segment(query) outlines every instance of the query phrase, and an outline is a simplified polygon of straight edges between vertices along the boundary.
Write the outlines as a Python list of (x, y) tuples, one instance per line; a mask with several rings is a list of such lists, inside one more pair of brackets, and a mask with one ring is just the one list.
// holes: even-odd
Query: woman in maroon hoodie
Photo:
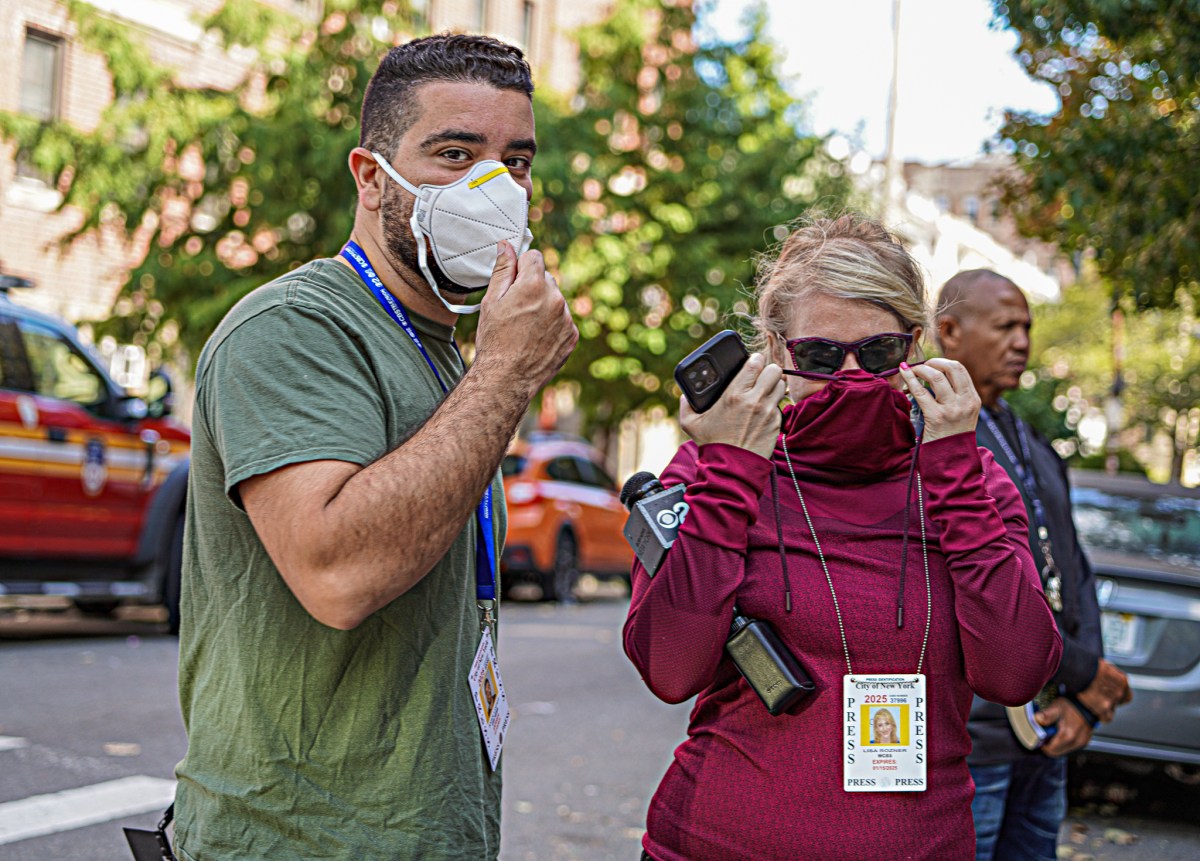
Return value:
[[(1016, 705), (1030, 701), (1057, 667), (1062, 644), (1027, 547), (1025, 510), (1013, 483), (974, 440), (979, 401), (964, 367), (944, 358), (916, 363), (916, 344), (929, 322), (920, 268), (894, 237), (870, 219), (847, 216), (796, 229), (760, 271), (756, 325), (763, 352), (752, 357), (715, 406), (699, 415), (681, 401), (681, 426), (692, 437), (661, 476), (664, 485), (686, 483), (689, 512), (663, 565), (652, 578), (635, 562), (632, 601), (624, 633), (625, 650), (654, 694), (671, 703), (696, 697), (688, 731), (650, 805), (643, 855), (656, 861), (768, 861), (772, 859), (971, 859), (974, 851), (966, 722), (973, 691), (993, 702)], [(815, 681), (816, 690), (773, 717), (724, 651), (736, 605), (740, 614), (769, 623)], [(898, 744), (873, 744), (870, 718), (884, 704), (897, 719)], [(923, 412), (923, 435), (918, 441), (906, 389)], [(791, 405), (778, 410), (786, 376)]]

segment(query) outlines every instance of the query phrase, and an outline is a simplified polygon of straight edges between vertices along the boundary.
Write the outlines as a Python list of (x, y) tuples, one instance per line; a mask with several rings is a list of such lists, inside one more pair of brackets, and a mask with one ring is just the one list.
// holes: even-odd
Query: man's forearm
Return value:
[[(534, 394), (525, 383), (514, 386), (511, 376), (482, 363), (469, 370), (422, 427), (393, 451), (363, 469), (329, 461), (340, 473), (321, 473), (307, 464), (298, 465), (305, 472), (280, 476), (267, 493), (246, 498), (247, 511), (287, 584), (305, 607), (317, 620), (337, 628), (352, 628), (419, 582), (447, 551), (473, 512), (495, 472), (511, 437)], [(297, 503), (280, 517), (271, 517), (286, 500)]]

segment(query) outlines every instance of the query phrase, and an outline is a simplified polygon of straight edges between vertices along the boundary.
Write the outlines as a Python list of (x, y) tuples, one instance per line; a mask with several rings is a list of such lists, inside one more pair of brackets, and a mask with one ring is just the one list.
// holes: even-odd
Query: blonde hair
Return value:
[(785, 341), (796, 301), (811, 293), (821, 293), (843, 299), (864, 301), (889, 311), (901, 321), (905, 332), (920, 326), (924, 332), (931, 331), (924, 276), (918, 264), (897, 238), (878, 221), (853, 212), (836, 218), (817, 217), (795, 228), (780, 245), (759, 260), (755, 292), (757, 315), (753, 317), (755, 349), (771, 352), (773, 334)]

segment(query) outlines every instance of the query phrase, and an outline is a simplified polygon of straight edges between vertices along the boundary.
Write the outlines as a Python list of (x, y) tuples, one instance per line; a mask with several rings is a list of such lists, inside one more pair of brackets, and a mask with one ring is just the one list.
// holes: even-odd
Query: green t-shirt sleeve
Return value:
[(242, 508), (237, 486), (241, 481), (292, 464), (317, 460), (340, 460), (366, 466), (387, 452), (385, 407), (376, 384), (376, 373), (356, 341), (330, 317), (302, 305), (286, 304), (269, 307), (239, 325), (213, 350), (197, 393), (198, 418), (204, 421), (223, 463), (225, 491), (234, 505)]

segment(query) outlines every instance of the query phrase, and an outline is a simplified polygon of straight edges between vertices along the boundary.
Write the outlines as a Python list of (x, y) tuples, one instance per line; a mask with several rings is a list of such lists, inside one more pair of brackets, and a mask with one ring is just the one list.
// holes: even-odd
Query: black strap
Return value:
[(785, 589), (785, 609), (789, 614), (792, 610), (791, 599), (790, 579), (781, 521), (778, 486), (778, 478), (775, 465), (772, 460), (771, 468), (773, 505), (782, 571)]
[(157, 825), (157, 830), (164, 833), (166, 828), (174, 820), (174, 804), (172, 803), (166, 810), (162, 818)]
[[(903, 526), (903, 534), (901, 552), (901, 563), (897, 596), (897, 618), (896, 625), (897, 629), (903, 629), (904, 609), (904, 594), (908, 561), (909, 530), (914, 478), (917, 474), (918, 460), (922, 438), (919, 434), (916, 439), (910, 462), (910, 467), (907, 479), (904, 507)], [(918, 496), (918, 508), (922, 501)]]

